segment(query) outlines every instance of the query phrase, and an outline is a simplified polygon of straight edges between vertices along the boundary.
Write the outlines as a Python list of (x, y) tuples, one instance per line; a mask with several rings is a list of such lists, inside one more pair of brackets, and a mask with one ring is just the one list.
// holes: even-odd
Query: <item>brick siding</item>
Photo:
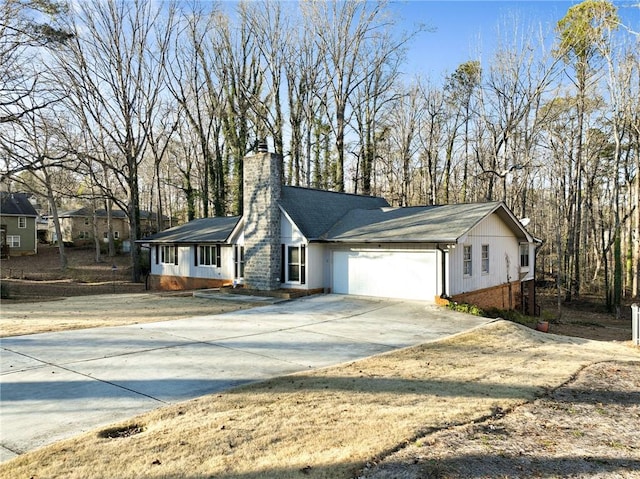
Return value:
[(149, 275), (148, 284), (149, 289), (157, 291), (167, 291), (190, 290), (201, 289), (218, 288), (231, 285), (233, 281), (229, 280), (183, 277), (162, 275)]
[(518, 280), (514, 282), (502, 284), (497, 286), (460, 294), (453, 296), (450, 300), (460, 303), (472, 304), (477, 306), (482, 309), (486, 309), (495, 308), (505, 310), (515, 310), (521, 308), (521, 284)]

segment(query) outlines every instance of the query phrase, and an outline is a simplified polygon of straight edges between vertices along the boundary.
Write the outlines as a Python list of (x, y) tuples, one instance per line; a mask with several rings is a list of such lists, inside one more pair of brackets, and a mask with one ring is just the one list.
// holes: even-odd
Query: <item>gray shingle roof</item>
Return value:
[(389, 206), (384, 198), (333, 192), (306, 188), (283, 186), (279, 203), (307, 239), (312, 240), (318, 239), (337, 222), (350, 211), (356, 209), (369, 209)]
[(327, 241), (346, 242), (416, 242), (439, 243), (454, 243), (486, 216), (496, 211), (519, 237), (527, 238), (523, 227), (515, 222), (500, 202), (400, 208), (380, 208), (372, 210), (357, 209), (349, 212), (321, 238)]
[[(87, 206), (81, 208), (62, 212), (57, 215), (61, 218), (78, 217), (93, 217), (93, 212), (91, 208)], [(120, 218), (122, 219), (127, 218), (127, 213), (119, 208), (113, 208), (111, 214), (112, 218)], [(151, 217), (155, 217), (155, 213), (144, 210), (140, 210), (140, 215), (141, 219), (148, 219)], [(104, 218), (108, 217), (106, 209), (97, 209), (95, 212), (96, 216), (100, 218)], [(168, 217), (163, 215), (163, 219), (168, 219)]]
[(29, 200), (26, 194), (22, 193), (18, 193), (0, 192), (0, 214), (7, 216), (14, 216), (37, 217), (38, 215), (35, 209)]
[(139, 241), (147, 243), (184, 243), (188, 244), (203, 243), (207, 242), (212, 243), (221, 243), (225, 242), (237, 224), (240, 219), (239, 215), (232, 217), (218, 217), (197, 219), (182, 225), (171, 228), (144, 238)]

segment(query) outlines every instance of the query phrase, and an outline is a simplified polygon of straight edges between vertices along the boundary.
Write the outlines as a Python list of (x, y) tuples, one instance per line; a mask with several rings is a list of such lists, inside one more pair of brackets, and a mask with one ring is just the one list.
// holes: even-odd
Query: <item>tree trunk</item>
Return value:
[(51, 186), (49, 180), (46, 182), (47, 198), (53, 218), (54, 228), (56, 233), (60, 263), (60, 267), (63, 272), (66, 271), (68, 265), (65, 250), (63, 234), (58, 213), (57, 207)]

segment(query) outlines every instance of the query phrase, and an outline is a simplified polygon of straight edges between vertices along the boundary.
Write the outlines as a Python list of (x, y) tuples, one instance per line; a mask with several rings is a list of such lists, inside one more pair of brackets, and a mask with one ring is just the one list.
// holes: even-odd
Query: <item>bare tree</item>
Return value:
[(575, 196), (573, 222), (568, 241), (568, 250), (571, 260), (571, 279), (570, 286), (567, 290), (567, 300), (580, 295), (581, 263), (582, 219), (583, 163), (584, 127), (587, 92), (589, 87), (593, 85), (594, 71), (594, 62), (598, 57), (597, 43), (599, 38), (609, 30), (619, 24), (616, 8), (609, 1), (591, 0), (586, 0), (581, 3), (571, 7), (565, 16), (557, 24), (559, 39), (558, 55), (574, 68), (575, 72), (577, 119), (577, 131), (575, 152), (576, 164), (576, 192)]
[[(243, 158), (261, 140), (266, 138), (267, 127), (259, 120), (266, 115), (256, 115), (255, 110), (258, 106), (263, 91), (264, 75), (261, 66), (255, 35), (247, 21), (247, 16), (243, 12), (247, 5), (241, 3), (239, 12), (240, 24), (236, 27), (230, 24), (229, 18), (220, 13), (214, 15), (214, 27), (209, 32), (210, 66), (219, 82), (223, 99), (222, 130), (231, 164), (229, 181), (232, 198), (231, 211), (236, 214), (241, 213), (243, 200), (242, 167)], [(266, 101), (261, 108), (269, 108)]]
[(212, 44), (212, 37), (209, 33), (217, 28), (221, 14), (216, 4), (212, 4), (209, 10), (197, 9), (187, 12), (181, 16), (180, 28), (175, 34), (171, 60), (168, 64), (168, 88), (179, 105), (182, 117), (186, 120), (193, 132), (192, 139), (196, 144), (202, 163), (201, 195), (204, 217), (209, 216), (209, 201), (212, 201), (214, 216), (221, 216), (227, 213), (227, 190), (228, 178), (224, 156), (222, 132), (223, 118), (226, 113), (222, 86), (213, 66), (216, 61), (215, 57), (219, 49)]
[(466, 201), (469, 163), (470, 133), (472, 102), (475, 93), (480, 84), (482, 71), (480, 61), (469, 61), (460, 65), (456, 70), (447, 80), (445, 87), (448, 102), (453, 111), (447, 124), (447, 138), (444, 173), (444, 199), (446, 203), (450, 202), (451, 177), (454, 152), (460, 128), (464, 128), (464, 145), (462, 187), (462, 202)]
[(440, 181), (439, 176), (442, 166), (440, 165), (441, 155), (444, 139), (444, 125), (446, 121), (447, 113), (444, 95), (441, 90), (428, 83), (422, 83), (418, 85), (422, 99), (421, 103), (424, 112), (419, 126), (418, 137), (421, 147), (421, 177), (424, 184), (422, 188), (427, 205), (437, 204)]
[(414, 203), (411, 191), (414, 181), (415, 166), (414, 161), (419, 147), (418, 136), (418, 129), (423, 115), (420, 103), (419, 89), (414, 85), (408, 89), (407, 93), (398, 99), (389, 115), (389, 131), (387, 135), (393, 150), (392, 155), (396, 158), (399, 182), (397, 187), (398, 195), (397, 203), (401, 206), (408, 206)]
[(0, 148), (3, 152), (3, 156), (11, 163), (11, 170), (5, 174), (27, 190), (44, 196), (47, 200), (51, 219), (54, 225), (59, 252), (60, 266), (63, 271), (67, 268), (67, 258), (65, 252), (64, 237), (58, 214), (58, 199), (61, 192), (57, 189), (59, 180), (63, 177), (69, 178), (68, 172), (74, 168), (65, 150), (64, 138), (59, 134), (60, 128), (53, 114), (47, 115), (44, 110), (37, 109), (22, 116), (20, 121), (13, 123), (11, 130), (5, 130), (0, 140)]
[(320, 98), (330, 101), (332, 105), (327, 105), (327, 110), (333, 117), (330, 123), (334, 131), (337, 159), (335, 169), (335, 188), (339, 191), (344, 191), (345, 187), (344, 174), (346, 149), (345, 144), (345, 135), (350, 119), (349, 102), (354, 92), (369, 76), (375, 66), (365, 65), (361, 60), (366, 53), (376, 51), (378, 58), (387, 58), (393, 50), (401, 47), (405, 40), (396, 44), (377, 41), (385, 36), (381, 34), (391, 24), (384, 14), (386, 3), (378, 1), (372, 3), (359, 0), (344, 2), (331, 0), (302, 3), (302, 10), (310, 32), (315, 40), (322, 59), (324, 88), (327, 92), (326, 96), (322, 91), (318, 92)]
[[(249, 2), (244, 0), (244, 8), (241, 9), (241, 13), (252, 32), (266, 72), (263, 88), (265, 97), (250, 97), (249, 100), (255, 113), (267, 130), (273, 139), (275, 152), (284, 156), (284, 120), (281, 96), (281, 89), (287, 46), (290, 40), (290, 23), (281, 2), (273, 0), (263, 0), (259, 2)], [(264, 108), (265, 102), (271, 108)]]
[[(167, 44), (167, 33), (171, 20), (161, 21), (161, 9), (150, 2), (117, 0), (97, 1), (81, 3), (73, 20), (72, 28), (76, 36), (60, 53), (58, 61), (68, 83), (70, 104), (79, 121), (78, 128), (91, 133), (95, 140), (105, 139), (108, 144), (102, 144), (102, 164), (113, 171), (126, 192), (127, 198), (124, 209), (128, 212), (130, 227), (132, 279), (140, 282), (142, 265), (139, 245), (135, 241), (140, 238), (140, 190), (138, 170), (149, 144), (149, 130), (152, 126), (162, 87)], [(156, 25), (166, 25), (166, 29), (157, 29)]]
[[(39, 48), (47, 46), (54, 48), (70, 39), (72, 34), (56, 25), (57, 20), (66, 14), (66, 5), (55, 0), (1, 0), (0, 5), (0, 124), (18, 121), (24, 116), (45, 108), (60, 99), (54, 96), (41, 97), (36, 94), (40, 85), (40, 70), (37, 55)], [(35, 19), (45, 19), (50, 21), (40, 21)]]

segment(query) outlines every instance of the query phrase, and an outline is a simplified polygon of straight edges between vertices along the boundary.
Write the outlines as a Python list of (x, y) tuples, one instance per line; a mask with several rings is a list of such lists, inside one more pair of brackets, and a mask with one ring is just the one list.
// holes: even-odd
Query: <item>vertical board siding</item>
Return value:
[[(449, 295), (454, 295), (490, 287), (519, 280), (519, 266), (520, 262), (519, 249), (519, 241), (497, 215), (493, 214), (484, 219), (469, 232), (450, 253), (450, 275), (449, 279), (450, 289)], [(464, 246), (472, 245), (472, 276), (463, 276), (463, 254)], [(483, 274), (481, 253), (483, 244), (489, 244), (489, 274)], [(510, 259), (508, 270), (506, 256)]]

